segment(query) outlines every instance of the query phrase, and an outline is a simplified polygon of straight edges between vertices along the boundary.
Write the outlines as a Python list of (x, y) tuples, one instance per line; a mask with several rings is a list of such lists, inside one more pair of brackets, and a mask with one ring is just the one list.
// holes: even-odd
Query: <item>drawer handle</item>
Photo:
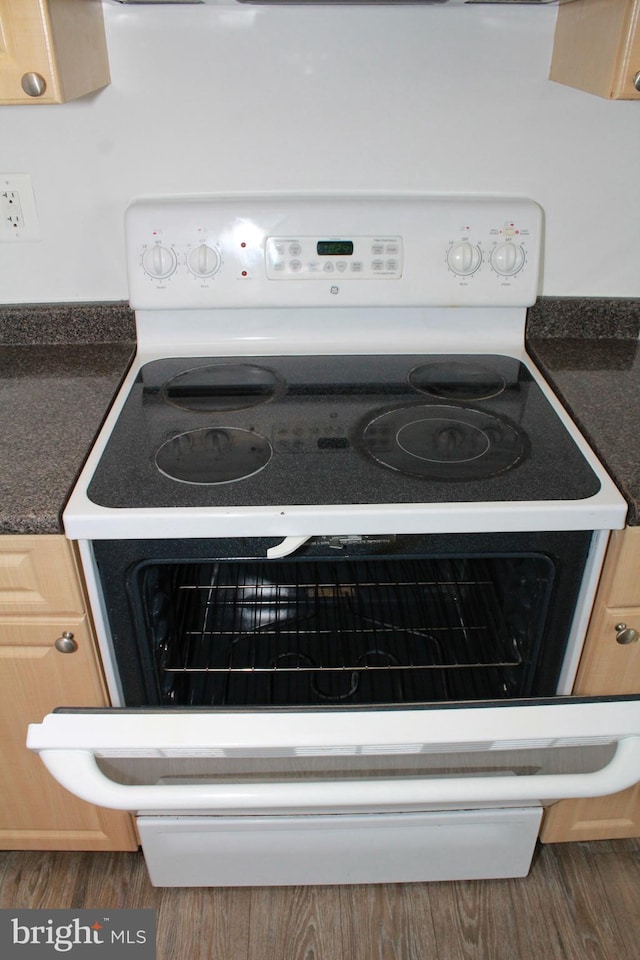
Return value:
[(73, 633), (69, 631), (64, 631), (60, 637), (55, 640), (55, 648), (61, 653), (73, 653), (78, 650), (78, 646)]
[(633, 628), (629, 628), (626, 623), (619, 623), (615, 625), (616, 635), (616, 641), (622, 645), (626, 645), (635, 642), (639, 639), (640, 635), (639, 631)]

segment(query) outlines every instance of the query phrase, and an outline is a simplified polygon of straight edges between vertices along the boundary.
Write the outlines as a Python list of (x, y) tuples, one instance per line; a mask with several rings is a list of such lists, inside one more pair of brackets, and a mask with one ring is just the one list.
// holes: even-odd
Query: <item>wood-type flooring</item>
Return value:
[(252, 888), (155, 888), (149, 883), (141, 853), (0, 852), (0, 908), (154, 908), (157, 912), (157, 960), (635, 960), (640, 957), (640, 840), (540, 845), (527, 879), (360, 886)]

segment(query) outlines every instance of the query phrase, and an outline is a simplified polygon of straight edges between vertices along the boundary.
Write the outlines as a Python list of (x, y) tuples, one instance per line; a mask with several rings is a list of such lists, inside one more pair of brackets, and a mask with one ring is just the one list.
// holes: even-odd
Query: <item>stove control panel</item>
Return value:
[(402, 274), (402, 237), (395, 236), (343, 237), (269, 237), (266, 241), (266, 270), (268, 278), (278, 280), (295, 280), (299, 279), (316, 280), (334, 277), (357, 280), (386, 277), (399, 278)]
[(130, 299), (132, 308), (146, 310), (246, 307), (399, 306), (530, 306), (538, 293), (543, 213), (537, 204), (527, 199), (435, 196), (260, 196), (228, 195), (135, 201), (126, 212), (126, 236)]

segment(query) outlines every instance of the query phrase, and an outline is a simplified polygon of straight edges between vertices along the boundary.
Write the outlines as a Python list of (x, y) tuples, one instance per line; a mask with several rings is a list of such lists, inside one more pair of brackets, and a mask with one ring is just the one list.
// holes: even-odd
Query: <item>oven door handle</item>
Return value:
[(444, 804), (544, 802), (562, 799), (601, 796), (618, 792), (635, 784), (640, 778), (640, 736), (629, 736), (620, 739), (609, 763), (597, 771), (587, 773), (466, 777), (387, 778), (321, 781), (301, 780), (264, 782), (125, 785), (111, 780), (100, 770), (95, 754), (88, 750), (62, 749), (43, 749), (39, 751), (42, 760), (52, 775), (72, 793), (98, 806), (134, 811), (157, 812), (170, 810), (249, 811), (317, 810), (367, 808), (395, 808), (405, 806)]

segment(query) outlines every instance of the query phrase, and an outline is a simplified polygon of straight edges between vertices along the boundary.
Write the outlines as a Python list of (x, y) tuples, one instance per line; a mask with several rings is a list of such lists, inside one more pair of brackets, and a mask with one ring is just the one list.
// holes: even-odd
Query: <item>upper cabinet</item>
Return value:
[(550, 75), (550, 79), (610, 99), (640, 99), (640, 0), (574, 0), (559, 7)]
[(101, 0), (0, 0), (0, 104), (59, 103), (75, 99), (107, 85), (110, 79)]

